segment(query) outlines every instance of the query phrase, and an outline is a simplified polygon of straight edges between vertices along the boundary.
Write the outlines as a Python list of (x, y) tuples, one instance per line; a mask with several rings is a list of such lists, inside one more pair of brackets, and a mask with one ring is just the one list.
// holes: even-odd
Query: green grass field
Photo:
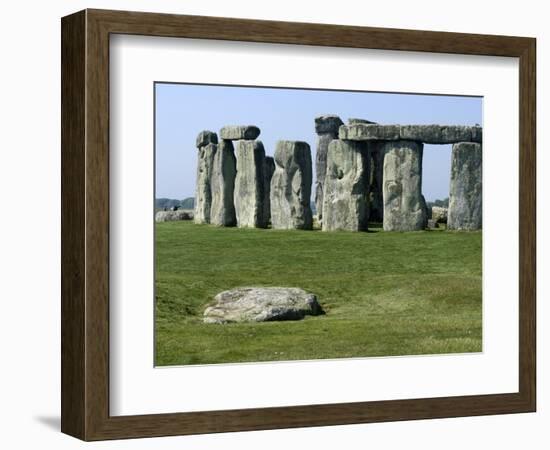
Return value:
[[(374, 231), (365, 233), (219, 228), (183, 222), (156, 223), (156, 365), (174, 365), (240, 362), (473, 352), (482, 351), (482, 284), (482, 232), (427, 231), (400, 233)], [(237, 286), (298, 286), (315, 294), (327, 314), (298, 321), (219, 325), (201, 323), (204, 308), (218, 292)]]

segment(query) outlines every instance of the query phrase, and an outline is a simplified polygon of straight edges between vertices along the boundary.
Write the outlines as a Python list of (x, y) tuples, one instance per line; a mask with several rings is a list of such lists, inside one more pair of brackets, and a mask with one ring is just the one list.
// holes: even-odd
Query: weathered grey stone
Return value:
[(383, 187), (384, 209), (383, 227), (385, 231), (407, 231), (422, 230), (426, 224), (426, 211), (421, 192), (422, 180), (422, 165), (423, 145), (418, 142), (401, 140), (403, 141), (388, 142), (383, 145), (384, 157), (384, 182)]
[(428, 223), (429, 212), (429, 208), (425, 199), (424, 195), (421, 195), (421, 207), (423, 211), (424, 222), (423, 225), (422, 229), (424, 229), (427, 227)]
[(236, 144), (237, 174), (236, 174), (234, 194), (234, 203), (238, 227), (249, 227), (266, 228), (268, 224), (268, 219), (266, 216), (264, 204), (265, 198), (265, 177), (264, 173), (265, 165), (265, 152), (264, 147), (261, 141), (239, 140)]
[(385, 141), (390, 140), (396, 140), (400, 139), (400, 125), (382, 125), (374, 124), (359, 123), (351, 125), (339, 127), (339, 138), (345, 140), (369, 141), (370, 140), (381, 140)]
[(323, 115), (315, 118), (315, 130), (317, 134), (329, 133), (333, 134), (337, 134), (340, 126), (343, 125), (343, 122), (339, 116), (335, 115)]
[(473, 142), (482, 143), (482, 134), (483, 130), (481, 126), (477, 125), (473, 127), (472, 128), (472, 139), (471, 139)]
[(306, 142), (296, 141), (278, 141), (274, 155), (275, 169), (271, 182), (271, 191), (270, 196), (272, 229), (312, 229), (312, 214), (310, 202), (312, 179), (312, 170), (311, 151), (309, 146)]
[(435, 206), (432, 206), (431, 211), (431, 216), (430, 214), (431, 219), (435, 221), (437, 223), (447, 223), (448, 217), (448, 208)]
[(430, 229), (435, 229), (439, 227), (438, 223), (436, 221), (432, 219), (428, 219), (427, 224), (427, 228)]
[(343, 122), (339, 116), (335, 115), (323, 115), (315, 118), (315, 129), (317, 134), (316, 159), (315, 170), (316, 176), (315, 189), (315, 207), (319, 221), (322, 221), (323, 195), (323, 189), (325, 180), (326, 168), (326, 162), (328, 147), (331, 141), (338, 138), (338, 131)]
[(374, 122), (366, 119), (356, 118), (349, 118), (347, 122), (349, 124), (347, 125), (362, 124), (377, 124), (377, 122)]
[(199, 148), (207, 145), (212, 143), (213, 144), (217, 144), (218, 142), (218, 138), (216, 133), (208, 130), (204, 130), (199, 133), (196, 139), (196, 147)]
[(482, 144), (465, 142), (453, 144), (451, 160), (451, 177), (448, 216), (447, 228), (453, 230), (477, 230), (482, 228)]
[(216, 295), (212, 304), (204, 310), (204, 323), (224, 324), (228, 323), (296, 320), (302, 319), (307, 315), (315, 316), (324, 313), (315, 295), (298, 288), (274, 287), (244, 287), (222, 292)]
[(162, 211), (158, 211), (155, 216), (155, 221), (158, 222), (179, 221), (182, 220), (193, 220), (194, 214), (193, 210), (185, 209), (177, 209), (179, 210)]
[(430, 206), (427, 202), (426, 205), (426, 216), (429, 221), (432, 217), (432, 206)]
[(369, 146), (371, 158), (371, 169), (369, 193), (369, 199), (370, 203), (369, 210), (369, 221), (374, 222), (383, 222), (383, 212), (384, 208), (383, 203), (383, 166), (384, 154), (381, 148), (383, 144), (383, 142), (373, 141), (365, 145)]
[(212, 198), (211, 185), (211, 179), (213, 168), (213, 163), (217, 148), (217, 144), (209, 144), (198, 149), (198, 159), (197, 168), (196, 187), (194, 221), (199, 224), (210, 223), (210, 218)]
[(257, 138), (260, 134), (260, 130), (257, 126), (251, 125), (244, 126), (227, 126), (223, 127), (220, 131), (220, 138), (227, 140), (253, 140)]
[(430, 125), (404, 125), (400, 127), (400, 138), (404, 140), (412, 140), (430, 144), (448, 144), (457, 142), (468, 141), (472, 140), (472, 127), (466, 126), (452, 126)]
[(341, 126), (339, 130), (339, 138), (350, 140), (378, 140), (382, 141), (395, 140), (409, 140), (432, 144), (450, 144), (460, 142), (467, 142), (472, 141), (481, 142), (482, 136), (482, 128), (478, 126), (473, 127), (469, 126), (453, 125), (448, 126), (444, 125), (382, 125), (363, 122), (353, 119), (355, 121), (346, 126)]
[(210, 223), (214, 225), (223, 226), (236, 226), (236, 218), (234, 202), (234, 192), (236, 173), (236, 160), (232, 142), (227, 140), (222, 140), (218, 146), (213, 162), (213, 169), (211, 179), (212, 203), (210, 217)]
[(337, 139), (337, 132), (335, 133), (324, 133), (318, 134), (317, 139), (316, 164), (315, 204), (319, 221), (322, 221), (323, 195), (326, 171), (326, 164), (328, 148), (329, 145), (332, 140)]
[(271, 183), (272, 178), (275, 171), (275, 165), (274, 158), (270, 156), (266, 156), (264, 162), (264, 216), (268, 224), (270, 223), (271, 219), (271, 205), (270, 201)]
[(369, 186), (370, 164), (370, 158), (368, 147), (358, 142), (338, 140), (333, 140), (329, 145), (327, 157), (327, 167), (324, 190), (322, 231), (329, 231), (343, 230), (348, 231), (362, 231), (367, 230), (369, 214), (368, 190)]

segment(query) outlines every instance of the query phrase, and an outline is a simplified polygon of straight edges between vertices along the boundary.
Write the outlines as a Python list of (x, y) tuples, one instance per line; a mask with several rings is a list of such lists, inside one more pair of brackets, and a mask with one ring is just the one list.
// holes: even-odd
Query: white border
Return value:
[[(484, 57), (232, 42), (115, 35), (111, 37), (110, 116), (110, 414), (123, 415), (278, 406), (513, 392), (518, 391), (518, 218), (517, 214), (519, 173), (518, 130), (518, 61), (514, 58)], [(428, 93), (484, 95), (484, 230), (483, 235), (484, 351), (480, 354), (356, 359), (153, 368), (153, 291), (154, 287), (153, 250), (153, 81), (166, 81)]]

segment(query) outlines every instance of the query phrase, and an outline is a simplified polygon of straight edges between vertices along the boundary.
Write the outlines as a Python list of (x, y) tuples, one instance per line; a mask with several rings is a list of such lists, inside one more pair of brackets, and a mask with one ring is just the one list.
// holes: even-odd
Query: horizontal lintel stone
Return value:
[(372, 124), (358, 123), (356, 124), (346, 126), (344, 125), (339, 128), (339, 138), (343, 140), (355, 140), (359, 141), (368, 140), (400, 140), (400, 125), (386, 125)]
[(482, 139), (482, 127), (478, 126), (446, 125), (384, 125), (360, 123), (340, 127), (339, 132), (339, 138), (344, 140), (371, 141), (411, 140), (431, 144), (450, 144), (460, 142), (476, 142), (481, 143)]
[(255, 140), (260, 134), (260, 130), (257, 126), (251, 125), (244, 126), (224, 126), (220, 131), (220, 138), (226, 140)]
[(376, 122), (365, 119), (357, 118), (349, 118), (347, 122), (348, 122), (348, 125), (363, 124), (379, 124)]

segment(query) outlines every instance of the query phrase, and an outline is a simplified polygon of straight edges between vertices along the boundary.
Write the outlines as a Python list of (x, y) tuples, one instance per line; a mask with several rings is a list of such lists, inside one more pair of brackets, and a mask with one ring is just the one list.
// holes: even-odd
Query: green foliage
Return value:
[(437, 199), (432, 202), (427, 202), (427, 206), (430, 207), (436, 206), (439, 207), (443, 207), (448, 208), (449, 204), (449, 199), (447, 196), (444, 200)]
[(190, 197), (183, 199), (180, 204), (180, 207), (183, 209), (193, 209), (194, 207), (194, 197)]
[(155, 199), (155, 210), (168, 210), (174, 207), (178, 207), (178, 209), (194, 209), (194, 197), (188, 197), (182, 200), (163, 198), (159, 198)]
[(180, 200), (171, 199), (167, 198), (158, 198), (156, 199), (155, 200), (155, 207), (158, 211), (159, 210), (169, 209), (175, 206), (180, 206)]
[[(156, 223), (156, 365), (171, 365), (423, 354), (481, 352), (482, 324), (481, 279), (481, 250), (482, 236), (480, 232), (421, 231), (408, 233), (372, 232), (360, 233), (219, 228), (185, 222)], [(252, 286), (296, 286), (315, 293), (327, 314), (298, 321), (219, 325), (202, 323), (202, 311), (218, 292), (235, 287)]]

